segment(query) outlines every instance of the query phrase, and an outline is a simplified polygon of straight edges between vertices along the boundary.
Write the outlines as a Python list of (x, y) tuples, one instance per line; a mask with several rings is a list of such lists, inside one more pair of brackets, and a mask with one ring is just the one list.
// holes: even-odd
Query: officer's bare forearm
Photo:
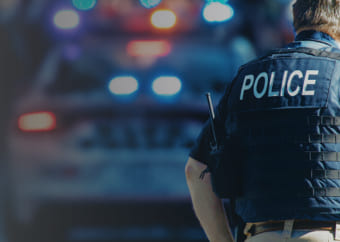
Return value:
[(210, 242), (232, 242), (234, 241), (230, 230), (229, 225), (222, 202), (213, 192), (210, 178), (210, 174), (206, 174), (203, 180), (199, 178), (200, 174), (207, 166), (189, 157), (186, 167), (186, 177), (192, 200), (194, 209), (197, 216)]

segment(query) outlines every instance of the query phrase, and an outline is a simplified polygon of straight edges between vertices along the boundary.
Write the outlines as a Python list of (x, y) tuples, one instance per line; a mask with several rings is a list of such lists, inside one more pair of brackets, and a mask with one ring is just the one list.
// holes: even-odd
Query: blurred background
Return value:
[(215, 105), (236, 73), (239, 66), (271, 49), (283, 46), (294, 39), (289, 0), (84, 0), (0, 0), (0, 96), (1, 100), (0, 139), (1, 193), (0, 198), (0, 242), (75, 241), (207, 241), (193, 213), (184, 174), (184, 168), (188, 153), (208, 115), (208, 108), (204, 94), (211, 91)]

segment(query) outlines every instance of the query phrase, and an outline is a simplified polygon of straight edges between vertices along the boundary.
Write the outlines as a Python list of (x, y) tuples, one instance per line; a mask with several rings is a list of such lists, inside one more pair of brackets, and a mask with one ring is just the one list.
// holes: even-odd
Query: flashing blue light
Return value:
[(58, 28), (68, 30), (73, 29), (79, 26), (80, 20), (79, 14), (76, 11), (72, 10), (59, 10), (54, 16), (54, 23)]
[(93, 9), (96, 5), (97, 4), (97, 0), (72, 0), (73, 6), (79, 10), (85, 11)]
[(203, 15), (204, 19), (208, 22), (224, 22), (231, 19), (233, 17), (234, 13), (234, 11), (232, 7), (228, 4), (223, 4), (219, 2), (210, 2), (205, 5), (203, 11)]
[(152, 86), (153, 91), (158, 95), (167, 96), (171, 96), (175, 95), (181, 91), (182, 85), (181, 81), (178, 77), (172, 76), (163, 76), (159, 77), (153, 81)]
[(112, 79), (109, 84), (109, 89), (113, 94), (118, 95), (128, 95), (133, 93), (138, 90), (138, 82), (134, 77), (130, 76), (119, 76)]
[(139, 0), (141, 5), (146, 8), (152, 8), (158, 5), (163, 0)]

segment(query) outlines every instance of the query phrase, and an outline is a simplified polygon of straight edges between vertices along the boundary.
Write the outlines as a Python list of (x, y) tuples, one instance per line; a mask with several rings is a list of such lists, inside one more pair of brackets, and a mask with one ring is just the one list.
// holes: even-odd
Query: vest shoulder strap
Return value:
[(301, 53), (311, 55), (317, 57), (325, 57), (333, 59), (340, 60), (340, 51), (329, 51), (331, 50), (330, 48), (320, 49), (316, 49), (305, 47), (301, 47), (297, 48), (289, 49), (283, 48), (279, 49), (275, 49), (271, 51), (263, 57), (260, 59), (265, 58), (271, 55), (278, 54), (282, 54)]
[(255, 63), (264, 59), (268, 58), (269, 56), (276, 55), (282, 55), (287, 54), (300, 53), (310, 55), (316, 57), (324, 57), (337, 60), (340, 60), (340, 50), (335, 48), (330, 48), (316, 49), (305, 47), (300, 47), (298, 48), (290, 48), (292, 49), (286, 48), (282, 48), (274, 49), (269, 52), (263, 56), (260, 57), (241, 66), (239, 70), (241, 70), (250, 64)]

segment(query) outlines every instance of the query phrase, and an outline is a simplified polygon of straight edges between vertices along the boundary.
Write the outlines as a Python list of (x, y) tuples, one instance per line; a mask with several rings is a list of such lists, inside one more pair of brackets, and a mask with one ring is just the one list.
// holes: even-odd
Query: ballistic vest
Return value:
[[(242, 196), (236, 199), (236, 212), (247, 222), (289, 219), (340, 220), (340, 53), (331, 52), (326, 49), (298, 48), (275, 50), (262, 58), (242, 66), (233, 82), (227, 103), (228, 115), (226, 123), (227, 136), (236, 137), (247, 154), (242, 154), (243, 159), (242, 180)], [(235, 151), (232, 158), (237, 162), (238, 156)]]

